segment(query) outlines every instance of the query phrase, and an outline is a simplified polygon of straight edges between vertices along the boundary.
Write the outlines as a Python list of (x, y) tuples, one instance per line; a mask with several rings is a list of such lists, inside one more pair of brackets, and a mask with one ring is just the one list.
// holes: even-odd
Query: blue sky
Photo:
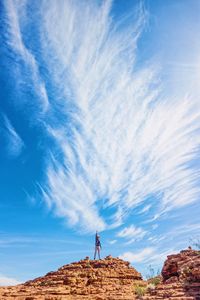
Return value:
[(200, 22), (200, 2), (195, 0), (101, 1), (59, 1), (5, 0), (0, 3), (1, 32), (0, 65), (0, 256), (0, 284), (11, 284), (34, 278), (69, 262), (93, 255), (94, 232), (100, 230), (103, 248), (102, 255), (112, 254), (131, 261), (134, 266), (145, 275), (150, 264), (156, 269), (161, 268), (165, 256), (188, 246), (190, 239), (199, 236), (200, 228), (199, 218), (200, 208), (199, 200), (200, 134), (200, 42), (199, 38)]

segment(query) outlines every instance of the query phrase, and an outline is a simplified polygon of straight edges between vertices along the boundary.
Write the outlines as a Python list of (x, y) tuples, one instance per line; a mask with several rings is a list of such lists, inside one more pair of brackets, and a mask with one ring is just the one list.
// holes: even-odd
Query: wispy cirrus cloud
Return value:
[(143, 263), (155, 266), (157, 266), (164, 262), (166, 260), (167, 256), (173, 253), (179, 252), (179, 250), (177, 250), (174, 248), (163, 249), (159, 249), (155, 247), (148, 247), (132, 252), (133, 251), (122, 253), (119, 257), (132, 263), (139, 263), (143, 262)]
[(5, 145), (7, 152), (9, 155), (14, 157), (18, 156), (21, 152), (24, 146), (24, 143), (20, 136), (17, 132), (13, 126), (11, 122), (7, 117), (6, 115), (3, 115), (3, 119), (2, 117), (3, 123), (2, 128), (4, 128), (4, 132)]
[(157, 235), (156, 238), (154, 235), (154, 239), (160, 240), (163, 239), (168, 240), (166, 241), (170, 242), (174, 241), (174, 239), (178, 240), (182, 235), (184, 232), (184, 240), (182, 240), (183, 245), (184, 244), (188, 244), (189, 245), (195, 237), (196, 236), (198, 236), (200, 231), (200, 224), (198, 223), (186, 223), (180, 226), (176, 226), (176, 230), (170, 229), (172, 230), (170, 230), (164, 234)]
[(117, 236), (121, 238), (124, 238), (128, 240), (127, 244), (129, 244), (137, 240), (141, 240), (147, 233), (148, 232), (139, 227), (136, 227), (133, 225), (130, 226), (125, 228), (118, 232)]
[[(6, 42), (12, 52), (16, 55), (15, 68), (13, 68), (13, 74), (17, 77), (15, 82), (22, 86), (29, 85), (29, 90), (31, 90), (36, 94), (39, 101), (35, 102), (37, 112), (44, 113), (48, 110), (49, 106), (49, 101), (47, 91), (44, 80), (41, 78), (39, 69), (40, 65), (37, 60), (34, 54), (24, 42), (25, 39), (22, 33), (22, 24), (26, 22), (27, 15), (26, 17), (27, 0), (18, 1), (16, 0), (9, 0), (3, 2), (3, 7), (6, 13), (6, 17), (4, 21), (6, 25), (6, 29), (7, 33), (6, 38)], [(19, 76), (20, 64), (23, 60), (24, 65), (23, 72), (22, 76)], [(26, 101), (22, 103), (16, 103), (16, 106), (20, 106), (24, 107), (28, 105), (31, 106), (31, 104)]]
[[(115, 217), (118, 213), (117, 225), (121, 223), (124, 215), (128, 215), (127, 211), (145, 201), (147, 196), (154, 195), (156, 203), (159, 207), (158, 215), (177, 207), (184, 206), (198, 199), (199, 190), (197, 186), (198, 172), (193, 170), (189, 163), (197, 156), (197, 148), (200, 142), (197, 134), (200, 112), (198, 103), (186, 97), (182, 99), (167, 99), (160, 95), (158, 87), (150, 87), (155, 80), (155, 71), (153, 67), (134, 71), (137, 41), (144, 18), (143, 14), (134, 30), (121, 32), (112, 28), (112, 20), (109, 16), (110, 3), (106, 2), (98, 12), (90, 5), (80, 18), (76, 5), (67, 5), (65, 13), (61, 13), (61, 7), (57, 6), (48, 10), (51, 17), (54, 12), (61, 15), (60, 21), (56, 29), (50, 25), (50, 17), (46, 15), (46, 29), (53, 49), (57, 54), (57, 58), (67, 69), (67, 85), (70, 104), (76, 108), (76, 113), (70, 117), (71, 136), (67, 138), (64, 125), (57, 133), (57, 139), (65, 161), (59, 168), (49, 167), (49, 176), (48, 194), (56, 207), (60, 207), (60, 213), (66, 211), (65, 206), (72, 202), (78, 205), (80, 197), (75, 196), (74, 191), (78, 190), (88, 200), (81, 200), (85, 208), (95, 212), (95, 217), (101, 206), (105, 209), (112, 206), (116, 207)], [(57, 174), (64, 186), (67, 181), (69, 186), (65, 188), (65, 195), (69, 192), (68, 197), (58, 196), (57, 201), (54, 193), (59, 194), (59, 185), (53, 184), (52, 177), (56, 182)], [(56, 38), (55, 31), (60, 31), (63, 26), (71, 30)], [(65, 17), (68, 11), (72, 12), (69, 23)], [(99, 229), (106, 228), (106, 220), (102, 220), (101, 225)], [(87, 217), (86, 222), (93, 231), (93, 222), (89, 223)], [(70, 48), (62, 39), (70, 40)], [(61, 206), (58, 199), (65, 199)], [(77, 25), (77, 18), (82, 24)], [(76, 189), (71, 188), (71, 182)], [(77, 210), (73, 206), (73, 213)], [(78, 217), (76, 223), (81, 219)]]
[[(199, 194), (199, 172), (192, 162), (199, 157), (200, 134), (199, 136), (200, 112), (199, 99), (194, 99), (192, 95), (180, 99), (171, 95), (163, 94), (159, 85), (158, 63), (154, 62), (154, 66), (146, 63), (142, 66), (137, 63), (137, 44), (146, 20), (146, 13), (140, 9), (136, 16), (117, 24), (113, 21), (111, 13), (112, 1), (105, 1), (100, 5), (96, 2), (66, 1), (67, 2), (43, 1), (38, 9), (40, 17), (36, 25), (40, 28), (40, 38), (38, 42), (40, 49), (41, 60), (49, 74), (52, 93), (51, 114), (44, 117), (47, 133), (55, 143), (55, 148), (47, 158), (46, 183), (41, 184), (41, 190), (46, 203), (60, 216), (66, 219), (70, 225), (75, 226), (87, 231), (102, 230), (120, 225), (137, 206), (148, 205), (142, 211), (148, 213), (149, 196), (152, 200), (151, 207), (155, 214), (150, 220), (156, 220), (162, 215), (198, 200)], [(11, 25), (17, 20), (19, 15), (18, 2), (9, 1), (14, 9), (14, 21), (10, 20)], [(23, 50), (23, 30), (19, 31), (15, 24), (19, 37), (18, 43)], [(32, 58), (29, 54), (24, 56), (28, 64)], [(34, 59), (33, 68), (37, 68), (38, 62)], [(41, 85), (36, 80), (36, 87)], [(26, 11), (25, 4), (22, 10)]]
[(156, 250), (156, 249), (152, 247), (148, 247), (141, 250), (142, 251), (130, 252), (126, 252), (118, 257), (122, 258), (120, 259), (126, 260), (132, 263), (137, 263), (144, 262), (149, 259), (149, 257), (153, 254), (155, 254)]
[(110, 245), (114, 245), (117, 241), (118, 240), (110, 240), (109, 243)]
[(146, 205), (139, 211), (139, 214), (143, 214), (148, 212), (151, 208), (152, 205), (150, 204)]

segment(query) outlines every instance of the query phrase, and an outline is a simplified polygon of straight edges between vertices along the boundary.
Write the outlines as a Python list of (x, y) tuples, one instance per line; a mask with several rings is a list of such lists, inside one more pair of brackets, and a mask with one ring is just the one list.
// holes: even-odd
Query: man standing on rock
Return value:
[(96, 231), (95, 240), (95, 246), (94, 261), (96, 259), (96, 255), (98, 251), (98, 256), (100, 260), (100, 251), (102, 247), (101, 246), (100, 237), (97, 233)]

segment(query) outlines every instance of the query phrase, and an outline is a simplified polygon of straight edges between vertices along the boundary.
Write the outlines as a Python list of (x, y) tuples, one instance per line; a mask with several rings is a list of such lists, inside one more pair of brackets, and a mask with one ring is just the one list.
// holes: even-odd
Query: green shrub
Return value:
[(151, 278), (149, 279), (149, 283), (154, 284), (152, 285), (157, 286), (161, 281), (161, 280), (160, 276), (155, 276), (157, 277)]
[(135, 288), (135, 292), (138, 297), (141, 297), (145, 295), (147, 288), (144, 286), (136, 285)]

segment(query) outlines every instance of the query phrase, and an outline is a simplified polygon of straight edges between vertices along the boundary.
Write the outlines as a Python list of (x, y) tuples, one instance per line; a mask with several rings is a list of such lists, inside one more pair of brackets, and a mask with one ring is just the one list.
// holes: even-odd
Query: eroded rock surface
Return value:
[(158, 284), (155, 289), (148, 290), (146, 294), (142, 296), (140, 292), (145, 290), (148, 283), (142, 280), (141, 274), (136, 271), (129, 263), (117, 258), (113, 258), (109, 256), (102, 260), (95, 261), (88, 258), (80, 261), (63, 266), (56, 271), (47, 273), (46, 275), (27, 282), (23, 284), (12, 287), (0, 287), (0, 300), (9, 300), (13, 299), (22, 300), (97, 300), (132, 300), (136, 299), (151, 300), (171, 299), (172, 300), (200, 300), (200, 252), (192, 250), (183, 250), (178, 254), (168, 256), (162, 270), (161, 283)]
[(200, 300), (200, 252), (190, 249), (181, 251), (179, 254), (168, 256), (164, 264), (162, 271), (162, 279), (161, 283), (157, 286), (155, 290), (150, 291), (146, 296), (142, 297), (142, 299), (147, 300), (171, 299), (182, 300)]
[(40, 299), (51, 300), (68, 300), (70, 299), (81, 300), (85, 299), (90, 300), (131, 300), (135, 299), (134, 286), (139, 283), (144, 284), (142, 280), (141, 274), (136, 271), (129, 263), (117, 258), (113, 258), (109, 256), (104, 259), (95, 261), (88, 258), (71, 264), (66, 265), (54, 272), (50, 272), (43, 276), (14, 287), (8, 287), (0, 288), (0, 299), (9, 300), (7, 299), (30, 300)]

